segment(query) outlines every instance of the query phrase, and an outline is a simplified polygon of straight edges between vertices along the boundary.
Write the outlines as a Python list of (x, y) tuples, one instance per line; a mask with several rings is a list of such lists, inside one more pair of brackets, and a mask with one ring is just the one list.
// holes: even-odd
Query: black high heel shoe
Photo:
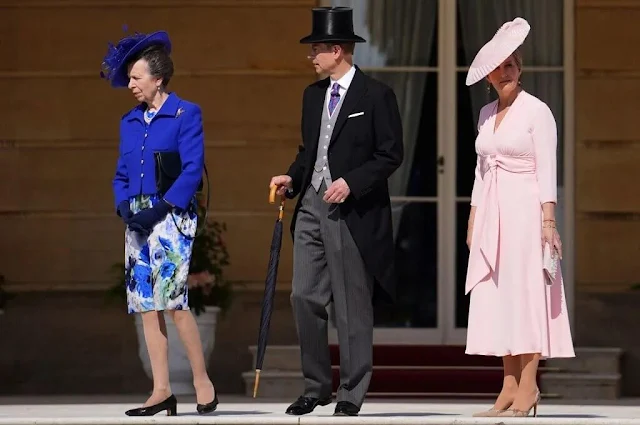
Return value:
[(217, 393), (216, 391), (213, 401), (209, 403), (205, 404), (197, 404), (197, 412), (202, 415), (205, 414), (210, 413), (216, 410), (218, 405), (218, 400)]
[(128, 416), (152, 416), (164, 410), (168, 411), (167, 412), (167, 416), (177, 416), (177, 400), (173, 394), (165, 400), (157, 404), (150, 406), (137, 408), (126, 411), (125, 414)]

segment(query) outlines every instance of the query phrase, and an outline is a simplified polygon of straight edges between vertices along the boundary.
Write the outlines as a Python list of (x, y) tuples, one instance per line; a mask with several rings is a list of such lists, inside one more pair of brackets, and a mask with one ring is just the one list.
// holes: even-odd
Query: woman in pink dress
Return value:
[(467, 241), (470, 251), (465, 290), (470, 298), (466, 353), (472, 355), (498, 356), (503, 358), (504, 376), (503, 387), (493, 407), (473, 416), (528, 416), (532, 408), (535, 417), (540, 395), (536, 379), (539, 360), (554, 357), (575, 357), (560, 269), (553, 279), (546, 280), (543, 268), (543, 250), (546, 243), (559, 262), (562, 256), (560, 239), (556, 230), (555, 211), (557, 186), (556, 173), (557, 128), (554, 117), (547, 104), (522, 89), (520, 82), (522, 59), (518, 49), (531, 29), (525, 19), (517, 18), (502, 25), (495, 35), (477, 54), (467, 76), (467, 86), (485, 79), (497, 91), (499, 99), (483, 106), (479, 114), (478, 134), (475, 144), (477, 158)]

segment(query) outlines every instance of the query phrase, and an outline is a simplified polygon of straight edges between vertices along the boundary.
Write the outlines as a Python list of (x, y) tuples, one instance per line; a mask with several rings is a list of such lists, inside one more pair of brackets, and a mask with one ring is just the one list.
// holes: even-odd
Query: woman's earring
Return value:
[(487, 83), (487, 95), (490, 95), (491, 91), (491, 84), (489, 83)]

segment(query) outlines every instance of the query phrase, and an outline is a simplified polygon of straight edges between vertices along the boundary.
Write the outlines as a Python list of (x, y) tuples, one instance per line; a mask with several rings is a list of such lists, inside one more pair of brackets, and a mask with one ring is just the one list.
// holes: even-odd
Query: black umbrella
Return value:
[[(272, 314), (280, 252), (281, 248), (283, 227), (282, 220), (284, 212), (285, 198), (283, 195), (281, 198), (278, 217), (276, 221), (271, 243), (270, 256), (265, 283), (265, 287), (262, 308), (258, 340), (255, 370), (256, 374), (255, 378), (253, 396), (255, 399), (259, 383), (260, 373), (262, 369), (268, 338), (270, 320)], [(273, 186), (270, 191), (269, 201), (270, 205), (275, 203), (275, 196), (277, 187)]]

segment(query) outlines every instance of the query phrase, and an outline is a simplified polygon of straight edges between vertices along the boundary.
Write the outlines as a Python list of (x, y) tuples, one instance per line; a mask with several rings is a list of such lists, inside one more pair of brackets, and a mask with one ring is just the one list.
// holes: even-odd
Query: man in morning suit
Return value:
[(328, 305), (333, 302), (340, 353), (340, 381), (334, 415), (359, 415), (372, 375), (373, 316), (373, 296), (382, 294), (393, 300), (395, 294), (394, 247), (389, 193), (387, 180), (403, 161), (403, 145), (401, 120), (395, 95), (391, 88), (365, 74), (353, 64), (354, 43), (366, 41), (353, 33), (352, 9), (343, 7), (312, 9), (312, 33), (299, 41), (310, 46), (310, 58), (318, 75), (329, 75), (305, 88), (302, 103), (302, 146), (286, 174), (273, 177), (269, 185), (278, 187), (278, 194), (292, 198), (299, 195), (291, 223), (294, 252), (293, 278), (291, 298), (301, 351), (302, 370), (305, 380), (305, 392), (286, 410), (287, 414), (300, 415), (312, 412), (316, 406), (330, 404), (332, 395), (332, 376), (328, 338)]

